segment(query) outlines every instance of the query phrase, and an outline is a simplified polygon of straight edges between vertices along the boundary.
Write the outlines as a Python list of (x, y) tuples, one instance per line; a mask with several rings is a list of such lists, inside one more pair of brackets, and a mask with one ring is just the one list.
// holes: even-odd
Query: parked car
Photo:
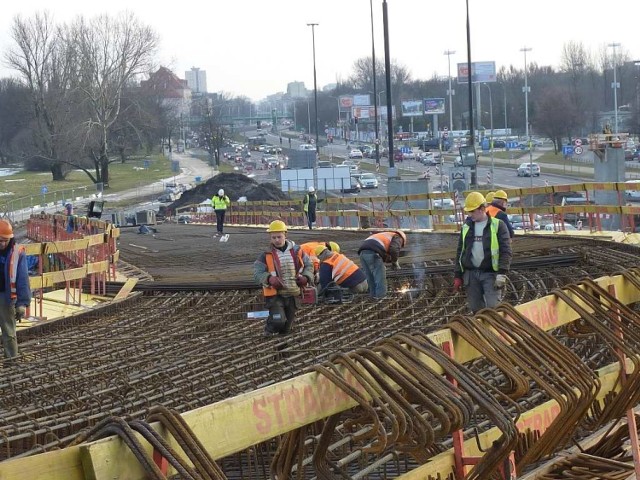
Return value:
[(377, 188), (379, 184), (377, 177), (372, 173), (363, 173), (358, 180), (362, 188)]
[(410, 152), (403, 152), (402, 154), (403, 160), (415, 160), (416, 158), (416, 154), (412, 151), (408, 151)]
[(539, 164), (535, 163), (531, 163), (527, 162), (528, 163), (523, 163), (518, 167), (517, 172), (517, 176), (522, 177), (540, 176), (540, 168)]
[(432, 165), (430, 166), (438, 165), (439, 163), (435, 156), (432, 152), (423, 152), (419, 154), (418, 159), (419, 162), (425, 165)]
[(345, 161), (340, 165), (337, 166), (342, 167), (348, 167), (351, 174), (358, 172), (358, 165), (354, 164), (353, 162), (349, 162)]
[[(432, 205), (433, 203), (433, 208), (442, 209), (453, 209), (455, 206), (454, 200), (450, 198), (438, 198), (433, 200)], [(439, 191), (435, 190), (431, 193), (442, 193)]]
[(493, 140), (493, 148), (505, 148), (506, 146), (506, 142), (502, 140)]
[(317, 167), (320, 168), (328, 168), (332, 167), (332, 163), (329, 161), (322, 160), (317, 162)]
[(542, 217), (538, 215), (534, 215), (533, 224), (531, 222), (530, 215), (508, 215), (509, 220), (514, 230), (540, 230), (541, 226), (539, 222), (542, 218)]
[(348, 154), (349, 159), (363, 159), (363, 153), (358, 149), (352, 149), (351, 151), (350, 149), (349, 156)]
[(627, 200), (634, 201), (640, 201), (640, 180), (630, 180), (624, 183), (630, 184), (629, 187), (630, 188), (632, 187), (639, 188), (638, 190), (632, 189), (634, 190), (625, 190), (625, 196)]
[(357, 193), (361, 191), (361, 186), (359, 182), (351, 176), (351, 182), (349, 187), (342, 188), (340, 191), (343, 193)]
[(563, 231), (563, 230), (567, 231), (572, 230), (570, 231), (574, 231), (578, 229), (574, 226), (570, 224), (565, 222), (564, 224), (553, 224), (553, 223), (545, 225), (544, 228), (545, 231)]

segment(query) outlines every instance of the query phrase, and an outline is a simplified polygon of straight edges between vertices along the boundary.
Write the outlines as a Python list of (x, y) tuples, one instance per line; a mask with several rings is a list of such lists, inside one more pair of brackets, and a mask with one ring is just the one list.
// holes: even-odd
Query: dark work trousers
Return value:
[(5, 358), (10, 359), (16, 357), (18, 354), (18, 345), (16, 331), (15, 306), (7, 304), (3, 297), (0, 300), (0, 324), (2, 343)]
[(309, 229), (313, 229), (313, 225), (316, 221), (316, 210), (315, 205), (312, 207), (310, 206), (307, 213), (307, 220)]
[(223, 233), (224, 222), (226, 210), (215, 209), (217, 210), (215, 210), (217, 225), (217, 232), (221, 234)]
[(278, 333), (284, 335), (290, 333), (295, 317), (295, 313), (299, 306), (299, 297), (277, 295), (266, 299), (266, 305), (269, 310), (269, 316), (267, 319), (265, 327), (265, 333), (270, 334)]

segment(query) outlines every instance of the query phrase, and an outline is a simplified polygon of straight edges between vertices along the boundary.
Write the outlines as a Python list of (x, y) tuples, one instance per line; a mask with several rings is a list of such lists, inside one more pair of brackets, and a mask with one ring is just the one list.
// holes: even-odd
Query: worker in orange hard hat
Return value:
[(479, 192), (470, 192), (466, 198), (463, 209), (468, 216), (462, 228), (458, 243), (454, 273), (454, 291), (458, 291), (464, 285), (466, 290), (468, 306), (473, 313), (485, 307), (493, 308), (501, 301), (506, 284), (512, 256), (511, 244), (508, 230), (503, 221), (487, 215), (486, 210), (485, 197)]
[(263, 287), (263, 293), (269, 313), (265, 327), (265, 335), (282, 334), (290, 333), (295, 318), (295, 314), (301, 303), (301, 288), (313, 283), (313, 266), (308, 256), (303, 252), (301, 248), (286, 238), (287, 232), (287, 225), (279, 219), (271, 222), (267, 231), (269, 233), (270, 243), (268, 250), (262, 253), (254, 263), (254, 280)]
[(365, 274), (368, 283), (370, 296), (374, 298), (383, 298), (387, 292), (386, 272), (385, 263), (390, 263), (395, 270), (400, 268), (398, 261), (400, 254), (400, 250), (407, 245), (407, 235), (401, 230), (394, 230), (377, 233), (368, 237), (359, 248), (358, 252), (362, 269)]
[(497, 218), (503, 221), (507, 227), (509, 231), (510, 238), (514, 238), (515, 233), (507, 214), (506, 210), (508, 203), (508, 194), (503, 190), (498, 190), (495, 192), (488, 192), (493, 194), (490, 202), (487, 200), (488, 205), (486, 208), (486, 213), (492, 217)]
[(3, 267), (0, 277), (0, 324), (2, 343), (5, 359), (14, 359), (18, 354), (18, 346), (16, 332), (16, 323), (26, 316), (26, 310), (31, 301), (31, 292), (29, 284), (27, 260), (24, 247), (16, 245), (12, 225), (8, 220), (0, 220), (0, 263)]

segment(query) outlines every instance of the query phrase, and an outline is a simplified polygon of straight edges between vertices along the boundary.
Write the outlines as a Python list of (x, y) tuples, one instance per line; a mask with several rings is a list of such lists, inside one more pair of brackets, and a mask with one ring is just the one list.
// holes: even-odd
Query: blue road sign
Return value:
[(402, 146), (400, 149), (401, 153), (410, 153), (412, 152), (412, 148), (407, 146)]
[(564, 145), (562, 148), (562, 152), (563, 156), (569, 156), (574, 154), (574, 146), (570, 145)]
[(510, 142), (506, 142), (506, 147), (507, 149), (511, 149), (518, 148), (518, 142), (512, 141), (508, 141)]
[(41, 193), (44, 194), (48, 193), (48, 187), (46, 185), (42, 185), (41, 189)]
[(150, 166), (150, 161), (148, 160), (144, 160), (143, 163), (143, 168), (148, 169)]

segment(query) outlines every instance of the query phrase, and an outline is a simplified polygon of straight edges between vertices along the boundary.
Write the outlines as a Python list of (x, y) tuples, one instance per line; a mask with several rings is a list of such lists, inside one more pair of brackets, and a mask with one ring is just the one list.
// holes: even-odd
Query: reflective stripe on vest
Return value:
[(341, 284), (346, 279), (358, 270), (358, 266), (344, 255), (341, 254), (334, 253), (323, 261), (332, 266), (332, 278), (337, 284)]
[(373, 240), (380, 244), (384, 250), (384, 251), (389, 252), (390, 245), (392, 240), (396, 233), (392, 232), (383, 232), (377, 233), (372, 235), (367, 238), (367, 240)]
[(18, 265), (20, 254), (24, 253), (25, 251), (24, 247), (14, 245), (11, 253), (9, 256), (9, 268), (10, 290), (10, 299), (17, 299), (17, 275)]
[[(490, 240), (491, 262), (492, 268), (495, 272), (499, 270), (499, 245), (497, 233), (500, 220), (493, 217), (489, 217), (490, 219), (491, 236)], [(469, 224), (465, 223), (462, 228), (462, 248), (460, 256), (458, 260), (462, 271), (464, 271), (464, 267), (462, 264), (462, 259), (464, 255), (466, 244), (466, 236), (470, 230)]]
[[(269, 252), (265, 252), (265, 258), (266, 264), (270, 275), (280, 276), (278, 271), (277, 271), (273, 257), (273, 253)], [(294, 255), (293, 247), (290, 252), (293, 257), (294, 261), (294, 265), (297, 273), (299, 273), (304, 266), (303, 257), (303, 251), (299, 247), (297, 255)], [(263, 285), (263, 296), (268, 297), (274, 296), (278, 294), (278, 290), (273, 287), (269, 285)]]

